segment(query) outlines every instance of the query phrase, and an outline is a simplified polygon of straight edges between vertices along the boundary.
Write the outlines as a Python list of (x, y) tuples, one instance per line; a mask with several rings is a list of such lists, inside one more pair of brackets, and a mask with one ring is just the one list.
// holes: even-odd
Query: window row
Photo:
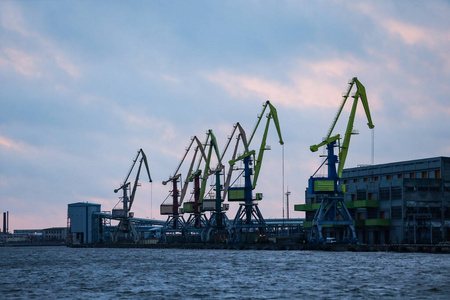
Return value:
[(361, 182), (373, 182), (380, 181), (380, 179), (390, 180), (396, 177), (396, 178), (400, 179), (405, 178), (430, 178), (439, 179), (441, 178), (441, 174), (440, 170), (435, 170), (431, 171), (413, 172), (412, 172), (404, 174), (400, 173), (395, 175), (391, 175), (375, 176), (373, 178), (365, 177), (361, 179), (355, 178), (350, 180), (346, 179), (344, 180), (344, 184), (348, 184), (350, 182), (356, 183)]

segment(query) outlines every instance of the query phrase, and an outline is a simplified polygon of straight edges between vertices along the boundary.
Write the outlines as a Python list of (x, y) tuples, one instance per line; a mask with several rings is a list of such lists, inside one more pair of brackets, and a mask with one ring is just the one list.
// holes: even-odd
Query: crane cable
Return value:
[(370, 129), (372, 130), (372, 139), (371, 143), (372, 141), (371, 150), (371, 164), (374, 165), (374, 128)]
[(153, 219), (153, 203), (152, 205), (153, 201), (153, 184), (151, 181), (150, 186), (150, 193), (151, 207), (150, 212), (151, 210), (151, 214), (150, 218)]
[[(284, 167), (284, 143), (282, 146), (282, 217), (284, 221), (285, 212), (284, 197), (284, 178), (285, 174)], [(287, 209), (289, 209), (288, 207)]]

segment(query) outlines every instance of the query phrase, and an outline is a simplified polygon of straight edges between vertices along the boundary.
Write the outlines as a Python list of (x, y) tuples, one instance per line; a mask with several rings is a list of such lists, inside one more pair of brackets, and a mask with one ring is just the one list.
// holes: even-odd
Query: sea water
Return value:
[(0, 247), (0, 299), (7, 299), (283, 299), (450, 299), (450, 254), (441, 254), (375, 252), (278, 251), (256, 250), (199, 250), (177, 249), (71, 248), (61, 247)]

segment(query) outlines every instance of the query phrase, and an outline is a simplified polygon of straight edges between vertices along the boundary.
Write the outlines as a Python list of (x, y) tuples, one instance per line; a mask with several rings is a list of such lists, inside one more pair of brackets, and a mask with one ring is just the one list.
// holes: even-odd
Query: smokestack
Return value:
[(9, 231), (9, 211), (7, 211), (7, 216), (6, 229), (6, 233), (10, 232)]
[(6, 233), (6, 212), (4, 212), (3, 215), (3, 233)]

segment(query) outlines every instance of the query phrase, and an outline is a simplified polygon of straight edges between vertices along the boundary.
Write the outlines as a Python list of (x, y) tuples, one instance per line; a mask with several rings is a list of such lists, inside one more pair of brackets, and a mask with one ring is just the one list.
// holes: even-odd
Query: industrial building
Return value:
[(100, 213), (100, 204), (86, 203), (81, 202), (77, 203), (68, 204), (68, 216), (67, 220), (68, 236), (68, 242), (76, 244), (88, 244), (93, 243), (93, 227), (95, 226), (93, 222), (93, 217), (92, 217), (95, 212)]
[(15, 229), (13, 233), (5, 232), (7, 233), (0, 233), (0, 244), (3, 245), (58, 245), (65, 244), (67, 237), (67, 227), (50, 227), (52, 228), (38, 229)]
[[(345, 186), (344, 202), (353, 219), (358, 240), (363, 243), (373, 244), (386, 243), (437, 243), (450, 240), (450, 157), (436, 157), (431, 158), (344, 169), (339, 185)], [(305, 211), (306, 219), (304, 225), (306, 229), (311, 229), (314, 217), (321, 204), (321, 195), (308, 193), (308, 188), (305, 193), (305, 204), (295, 205), (295, 211)], [(339, 242), (344, 236), (344, 230), (338, 226), (324, 226), (323, 231), (324, 236), (331, 237), (336, 237)]]

